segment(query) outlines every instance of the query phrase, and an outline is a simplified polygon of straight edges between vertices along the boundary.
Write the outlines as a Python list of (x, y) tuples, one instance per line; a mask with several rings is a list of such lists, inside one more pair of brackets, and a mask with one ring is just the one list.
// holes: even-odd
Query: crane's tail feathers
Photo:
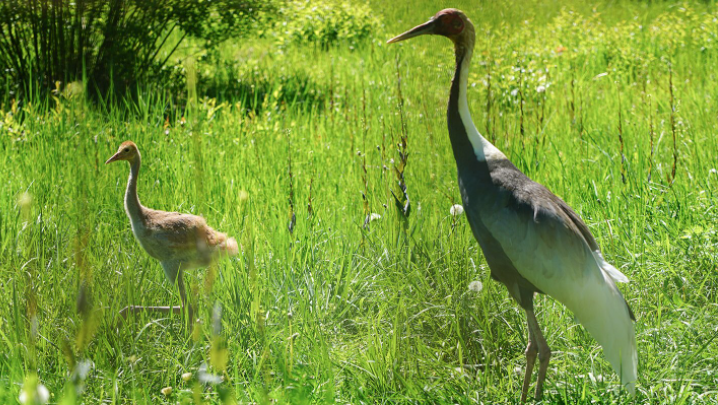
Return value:
[(622, 283), (626, 283), (630, 281), (626, 276), (612, 265), (606, 261), (600, 251), (598, 250), (592, 252), (595, 259), (602, 271), (606, 273), (616, 282)]
[(632, 314), (625, 300), (615, 285), (610, 273), (604, 275), (605, 283), (601, 283), (599, 288), (596, 284), (588, 285), (579, 294), (580, 300), (575, 301), (568, 305), (578, 320), (589, 332), (603, 348), (604, 355), (620, 377), (623, 385), (631, 394), (635, 395), (635, 384), (637, 377), (637, 354), (634, 329), (632, 321)]
[(226, 239), (220, 246), (220, 250), (222, 251), (224, 255), (230, 256), (234, 256), (238, 255), (239, 251), (238, 245), (235, 239), (230, 237), (231, 238)]
[(202, 237), (198, 237), (198, 241), (206, 248), (205, 252), (209, 255), (208, 259), (217, 259), (226, 256), (236, 256), (239, 252), (238, 245), (235, 239), (230, 237), (224, 233), (216, 231), (207, 226), (206, 226), (201, 234)]

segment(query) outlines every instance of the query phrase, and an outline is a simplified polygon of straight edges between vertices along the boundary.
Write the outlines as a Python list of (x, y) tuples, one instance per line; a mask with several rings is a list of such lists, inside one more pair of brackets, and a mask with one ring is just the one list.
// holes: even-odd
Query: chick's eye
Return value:
[(125, 148), (124, 151), (125, 152), (127, 153), (131, 150), (129, 148)]
[(453, 27), (456, 28), (460, 28), (463, 24), (461, 20), (457, 18), (452, 23)]

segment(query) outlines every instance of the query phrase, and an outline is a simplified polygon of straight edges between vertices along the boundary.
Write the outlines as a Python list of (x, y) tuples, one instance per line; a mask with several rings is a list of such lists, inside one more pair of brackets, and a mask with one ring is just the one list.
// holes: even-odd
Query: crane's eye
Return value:
[(452, 23), (453, 27), (457, 29), (460, 28), (463, 24), (463, 23), (460, 18), (455, 18)]

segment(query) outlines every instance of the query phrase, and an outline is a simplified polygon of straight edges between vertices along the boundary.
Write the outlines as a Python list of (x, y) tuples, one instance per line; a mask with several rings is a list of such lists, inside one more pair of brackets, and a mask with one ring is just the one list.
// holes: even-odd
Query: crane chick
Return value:
[[(181, 271), (209, 266), (213, 261), (226, 256), (234, 256), (238, 254), (238, 246), (236, 240), (209, 227), (204, 218), (195, 215), (149, 209), (140, 203), (137, 192), (137, 184), (141, 161), (140, 152), (136, 144), (130, 141), (124, 141), (115, 154), (107, 160), (106, 164), (117, 161), (127, 161), (131, 167), (124, 200), (124, 204), (134, 236), (145, 251), (160, 262), (169, 281), (178, 285), (182, 306), (127, 306), (119, 312), (125, 318), (129, 312), (137, 312), (145, 310), (166, 313), (184, 313), (184, 309), (187, 304), (186, 292)], [(193, 320), (191, 305), (188, 309), (189, 320)]]

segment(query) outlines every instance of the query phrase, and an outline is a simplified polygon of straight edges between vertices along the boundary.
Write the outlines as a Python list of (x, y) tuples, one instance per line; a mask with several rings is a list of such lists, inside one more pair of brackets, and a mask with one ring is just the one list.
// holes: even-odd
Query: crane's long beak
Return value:
[(428, 34), (433, 34), (435, 28), (436, 20), (432, 18), (432, 19), (425, 23), (417, 26), (387, 41), (387, 43), (393, 43), (401, 41), (412, 38), (418, 36)]
[(115, 154), (106, 161), (105, 164), (108, 164), (115, 161), (119, 160), (119, 158), (120, 152), (118, 152)]

